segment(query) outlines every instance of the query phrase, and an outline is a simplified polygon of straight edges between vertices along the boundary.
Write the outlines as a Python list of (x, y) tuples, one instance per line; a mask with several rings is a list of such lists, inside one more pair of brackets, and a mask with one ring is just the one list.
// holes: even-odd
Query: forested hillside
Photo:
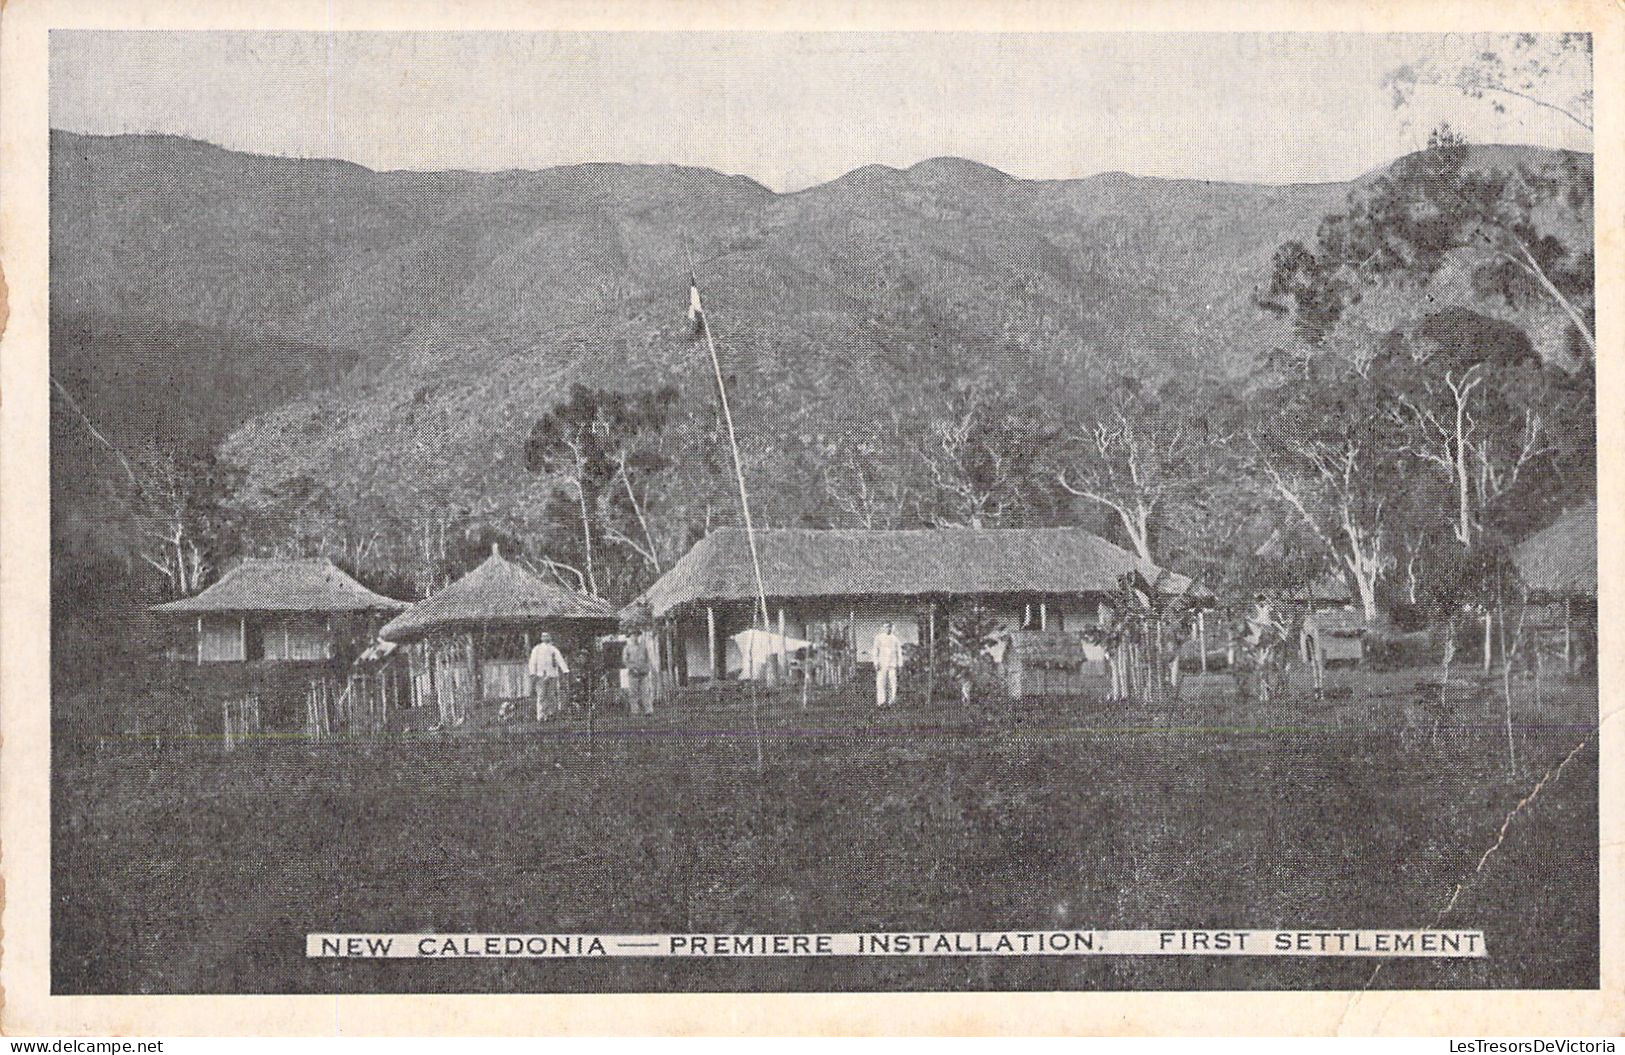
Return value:
[[(1115, 533), (1120, 519), (1101, 503), (1018, 478), (1055, 480), (1057, 465), (1014, 467), (1008, 460), (1069, 434), (1124, 384), (1194, 405), (1246, 399), (1261, 361), (1304, 345), (1300, 312), (1264, 309), (1283, 243), (1312, 243), (1324, 217), (1373, 182), (1276, 187), (1149, 179), (1114, 173), (1073, 181), (1024, 181), (964, 159), (933, 159), (903, 170), (872, 166), (799, 193), (778, 195), (746, 178), (671, 166), (583, 165), (532, 172), (376, 173), (347, 163), (250, 156), (175, 138), (52, 133), (52, 369), (113, 443), (165, 451), (221, 445), (203, 475), (227, 482), (233, 550), (320, 550), (416, 591), (444, 572), (459, 543), (495, 534), (575, 571), (593, 544), (638, 553), (604, 591), (626, 594), (710, 525), (734, 519), (709, 361), (686, 316), (691, 258), (722, 353), (760, 517), (770, 524), (1024, 523), (1084, 520)], [(640, 408), (639, 465), (585, 481), (601, 504), (624, 492), (645, 524), (633, 531), (626, 510), (605, 512), (601, 539), (569, 522), (583, 473), (560, 475), (532, 430), (578, 386), (576, 401), (593, 414), (623, 393), (669, 392), (660, 408)], [(1467, 169), (1525, 166), (1589, 178), (1589, 158), (1518, 148), (1472, 148)], [(1423, 285), (1499, 318), (1495, 293), (1446, 268)], [(1532, 322), (1525, 327), (1543, 353), (1558, 343)], [(64, 403), (58, 434), (83, 432)], [(98, 472), (118, 472), (105, 444)], [(64, 504), (57, 523), (84, 519)]]

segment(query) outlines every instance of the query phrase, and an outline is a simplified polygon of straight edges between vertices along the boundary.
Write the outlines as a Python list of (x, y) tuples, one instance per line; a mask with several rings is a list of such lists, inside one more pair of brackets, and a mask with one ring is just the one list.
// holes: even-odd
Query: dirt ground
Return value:
[[(1370, 962), (1313, 958), (1081, 957), (740, 960), (307, 960), (307, 931), (776, 932), (933, 929), (1481, 927), (1491, 955), (1483, 960), (1389, 961), (1373, 984), (1385, 988), (1594, 988), (1598, 983), (1596, 681), (1517, 682), (1510, 741), (1500, 682), (1458, 681), (1442, 699), (1429, 671), (1331, 671), (1331, 699), (1237, 700), (1229, 677), (1192, 678), (1179, 701), (1157, 707), (1078, 700), (959, 706), (907, 687), (900, 708), (878, 714), (864, 692), (763, 698), (754, 710), (746, 692), (691, 692), (644, 719), (613, 711), (546, 724), (519, 723), (369, 743), (316, 745), (274, 736), (227, 756), (207, 740), (162, 747), (142, 741), (59, 739), (53, 770), (53, 985), (57, 993), (216, 993), (898, 989), (1357, 988), (1369, 982)], [(1500, 847), (1478, 866), (1514, 809), (1544, 777), (1539, 794), (1513, 816)]]

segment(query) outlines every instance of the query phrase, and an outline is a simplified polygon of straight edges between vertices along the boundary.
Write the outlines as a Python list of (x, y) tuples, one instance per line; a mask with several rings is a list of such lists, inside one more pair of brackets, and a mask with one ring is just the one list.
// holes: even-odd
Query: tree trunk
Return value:
[(1514, 262), (1535, 278), (1547, 294), (1568, 317), (1586, 345), (1594, 361), (1596, 354), (1596, 342), (1593, 330), (1587, 323), (1578, 307), (1571, 302), (1554, 283), (1521, 240), (1515, 240), (1522, 259), (1503, 253), (1499, 255)]
[(1376, 574), (1374, 570), (1365, 570), (1368, 562), (1358, 557), (1344, 561), (1357, 588), (1364, 618), (1368, 626), (1375, 625), (1379, 617), (1375, 586)]
[(1469, 480), (1465, 452), (1464, 421), (1466, 402), (1466, 394), (1458, 394), (1456, 400), (1456, 424), (1455, 451), (1456, 471), (1458, 486), (1458, 521), (1457, 532), (1458, 538), (1464, 546), (1470, 547), (1472, 543)]
[(647, 519), (637, 498), (629, 476), (623, 464), (621, 473), (632, 509), (643, 531), (649, 550), (649, 558), (654, 570), (657, 575), (663, 574), (658, 548)]
[(585, 496), (584, 487), (578, 477), (576, 481), (581, 518), (585, 555), (585, 570), (588, 587), (593, 596), (599, 596), (595, 577), (592, 541), (589, 511)]
[(1132, 514), (1125, 507), (1117, 507), (1125, 532), (1140, 558), (1150, 564), (1152, 560), (1149, 546), (1147, 513), (1143, 508), (1135, 510)]

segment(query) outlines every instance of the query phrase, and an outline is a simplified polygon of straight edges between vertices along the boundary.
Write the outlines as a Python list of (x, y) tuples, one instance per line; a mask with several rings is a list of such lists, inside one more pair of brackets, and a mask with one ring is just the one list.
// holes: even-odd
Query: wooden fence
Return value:
[(402, 708), (403, 694), (400, 680), (391, 669), (375, 672), (351, 672), (343, 683), (325, 677), (311, 680), (307, 689), (305, 731), (308, 738), (318, 741), (341, 737), (349, 738), (378, 736), (387, 732), (390, 714)]
[(261, 731), (261, 722), (258, 696), (250, 696), (222, 701), (223, 729), (222, 745), (225, 752), (234, 752), (238, 746)]

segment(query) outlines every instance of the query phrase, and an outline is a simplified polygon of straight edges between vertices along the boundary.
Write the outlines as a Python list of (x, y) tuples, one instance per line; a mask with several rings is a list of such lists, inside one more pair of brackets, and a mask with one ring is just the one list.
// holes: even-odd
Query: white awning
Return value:
[(787, 656), (811, 646), (812, 642), (756, 629), (749, 629), (733, 635), (731, 639), (741, 658), (740, 677), (754, 680), (761, 677), (769, 662), (782, 653)]

